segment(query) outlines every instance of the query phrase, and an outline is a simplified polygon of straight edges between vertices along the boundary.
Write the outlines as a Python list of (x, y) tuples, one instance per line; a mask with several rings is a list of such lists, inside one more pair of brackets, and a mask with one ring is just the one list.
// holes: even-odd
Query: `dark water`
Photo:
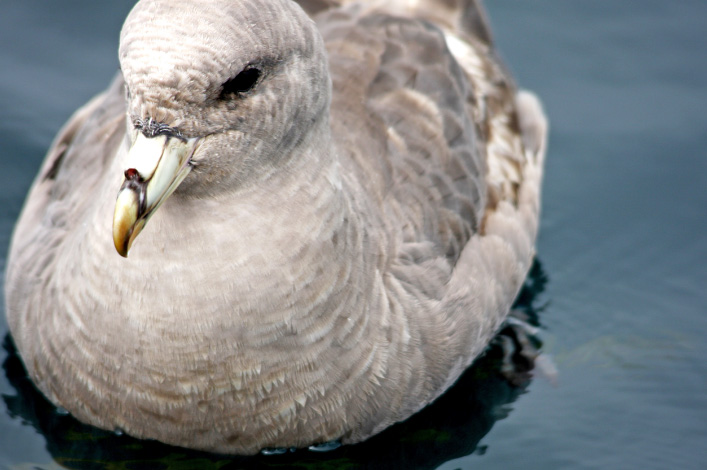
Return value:
[[(0, 376), (0, 468), (18, 469), (82, 468), (247, 468), (251, 467), (350, 468), (632, 468), (704, 468), (707, 457), (707, 293), (707, 54), (707, 3), (702, 0), (597, 0), (590, 2), (562, 0), (487, 0), (498, 44), (520, 83), (541, 95), (553, 125), (544, 188), (543, 214), (534, 287), (527, 292), (540, 315), (546, 351), (553, 356), (560, 373), (557, 385), (538, 377), (525, 388), (513, 388), (497, 377), (493, 354), (476, 366), (452, 392), (415, 419), (363, 445), (341, 449), (322, 457), (305, 454), (274, 458), (238, 459), (195, 453), (92, 430), (55, 411), (33, 391), (7, 341), (0, 353), (3, 370)], [(51, 2), (8, 0), (0, 4), (0, 263), (3, 269), (11, 230), (28, 187), (54, 134), (72, 111), (105, 86), (116, 69), (117, 32), (132, 2)], [(4, 315), (0, 315), (0, 338), (7, 332)]]

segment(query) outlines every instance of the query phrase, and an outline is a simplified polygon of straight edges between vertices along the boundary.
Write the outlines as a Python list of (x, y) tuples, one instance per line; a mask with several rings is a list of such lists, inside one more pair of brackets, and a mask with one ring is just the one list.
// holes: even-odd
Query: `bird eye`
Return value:
[(256, 68), (250, 67), (245, 69), (235, 76), (224, 83), (219, 97), (222, 99), (228, 98), (228, 95), (242, 93), (250, 91), (256, 84), (261, 74), (260, 70)]

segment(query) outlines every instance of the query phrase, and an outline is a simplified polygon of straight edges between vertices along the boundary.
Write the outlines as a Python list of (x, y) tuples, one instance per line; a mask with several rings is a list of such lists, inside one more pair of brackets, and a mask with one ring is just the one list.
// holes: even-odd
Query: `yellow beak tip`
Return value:
[(122, 245), (117, 242), (115, 242), (115, 246), (116, 250), (121, 257), (127, 258), (129, 249), (123, 245)]
[(115, 248), (120, 255), (127, 258), (128, 252), (134, 238), (142, 227), (141, 221), (138, 217), (138, 194), (132, 189), (126, 188), (121, 190), (117, 198), (113, 222), (113, 240)]

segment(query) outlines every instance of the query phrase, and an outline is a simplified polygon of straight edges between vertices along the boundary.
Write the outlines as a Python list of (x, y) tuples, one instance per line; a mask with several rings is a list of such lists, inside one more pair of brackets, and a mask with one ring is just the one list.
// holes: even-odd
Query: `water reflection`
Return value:
[[(136, 470), (143, 469), (192, 469), (279, 468), (386, 469), (393, 468), (432, 469), (449, 460), (485, 450), (478, 443), (490, 430), (495, 422), (507, 416), (513, 403), (525, 390), (531, 378), (529, 370), (533, 365), (520, 355), (513, 355), (517, 376), (525, 379), (511, 383), (500, 373), (503, 366), (501, 347), (496, 344), (465, 373), (456, 384), (434, 403), (411, 418), (358, 445), (341, 447), (328, 453), (313, 453), (305, 450), (274, 456), (236, 457), (199, 452), (100, 430), (79, 422), (47, 401), (29, 380), (9, 334), (2, 344), (8, 355), (2, 366), (15, 394), (2, 396), (11, 417), (32, 426), (45, 437), (47, 449), (57, 463), (65, 468), (85, 470), (114, 469)], [(536, 261), (516, 302), (516, 308), (524, 312), (532, 324), (538, 325), (538, 299), (548, 281), (540, 263)], [(508, 327), (500, 333), (518, 342)]]

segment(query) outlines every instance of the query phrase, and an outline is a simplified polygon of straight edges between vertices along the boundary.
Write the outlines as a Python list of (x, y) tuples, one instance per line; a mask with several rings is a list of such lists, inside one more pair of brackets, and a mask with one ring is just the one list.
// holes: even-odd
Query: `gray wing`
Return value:
[[(496, 57), (488, 34), (469, 34), (484, 17), (478, 15), (462, 26), (432, 26), (424, 10), (416, 17), (401, 17), (391, 8), (378, 9), (353, 5), (321, 13), (316, 17), (328, 48), (334, 92), (332, 106), (332, 131), (343, 158), (344, 174), (354, 174), (361, 187), (350, 193), (365, 193), (376, 208), (365, 213), (380, 214), (380, 220), (369, 222), (369, 236), (378, 246), (373, 249), (385, 259), (378, 267), (388, 290), (388, 300), (401, 310), (396, 328), (411, 335), (408, 361), (426, 372), (423, 381), (408, 387), (402, 400), (411, 411), (433, 399), (455, 380), (464, 368), (484, 349), (505, 318), (532, 261), (539, 210), (539, 194), (547, 123), (536, 98), (519, 92)], [(421, 0), (414, 4), (427, 5), (433, 3)], [(417, 384), (427, 392), (418, 393)]]
[[(482, 9), (471, 15), (456, 14), (466, 28), (443, 30), (421, 18), (404, 18), (358, 5), (320, 13), (317, 17), (329, 52), (334, 92), (332, 107), (332, 130), (363, 186), (379, 206), (381, 233), (390, 238), (382, 241), (390, 256), (384, 269), (394, 275), (415, 298), (440, 300), (457, 296), (453, 290), (468, 291), (469, 279), (479, 277), (478, 290), (502, 289), (492, 310), (504, 317), (530, 264), (537, 223), (539, 189), (546, 125), (537, 101), (527, 104), (525, 115), (519, 112), (517, 89), (493, 51), (488, 34), (478, 25), (485, 25)], [(506, 255), (496, 244), (510, 247), (513, 254)]]
[[(353, 163), (354, 171), (361, 171), (360, 180), (365, 182), (367, 192), (377, 200), (385, 219), (381, 223), (397, 238), (393, 241), (399, 262), (424, 265), (427, 260), (446, 261), (447, 276), (471, 236), (480, 230), (487, 203), (487, 191), (483, 120), (474, 121), (477, 98), (465, 72), (449, 51), (442, 31), (424, 21), (381, 14), (362, 14), (355, 8), (319, 16), (329, 54), (335, 91), (332, 106), (332, 123), (334, 135)], [(359, 134), (368, 136), (364, 141), (358, 140)]]

